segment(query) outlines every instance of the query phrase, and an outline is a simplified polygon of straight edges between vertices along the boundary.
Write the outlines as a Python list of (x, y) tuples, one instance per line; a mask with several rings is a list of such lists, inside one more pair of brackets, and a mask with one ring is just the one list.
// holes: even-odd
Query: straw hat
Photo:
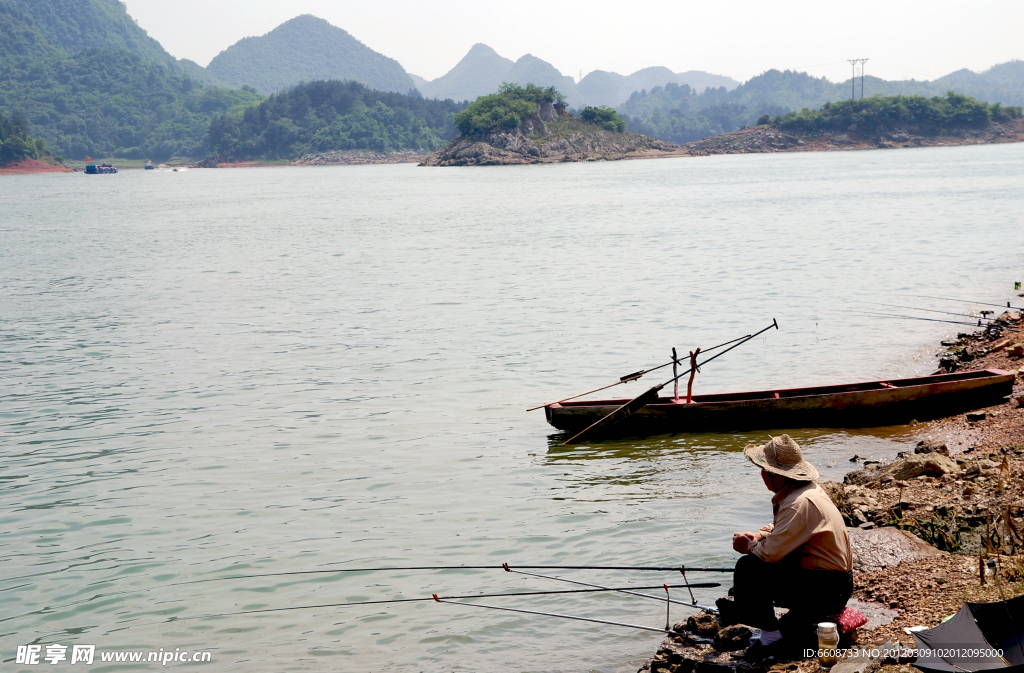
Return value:
[(745, 449), (744, 453), (755, 465), (769, 472), (798, 481), (812, 481), (818, 478), (819, 474), (815, 467), (805, 460), (798, 444), (787, 435), (783, 435), (773, 438), (766, 444), (761, 446), (753, 445), (748, 445)]

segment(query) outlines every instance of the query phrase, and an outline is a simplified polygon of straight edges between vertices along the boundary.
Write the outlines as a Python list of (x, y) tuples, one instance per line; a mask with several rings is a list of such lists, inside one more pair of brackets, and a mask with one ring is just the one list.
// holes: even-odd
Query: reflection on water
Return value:
[[(180, 172), (172, 183), (139, 170), (97, 182), (74, 176), (26, 176), (4, 182), (0, 197), (0, 494), (0, 656), (28, 643), (96, 644), (100, 649), (210, 649), (218, 670), (503, 670), (511, 659), (523, 671), (635, 671), (660, 640), (653, 634), (427, 602), (340, 607), (343, 602), (557, 588), (561, 583), (491, 570), (332, 573), (224, 579), (229, 576), (388, 566), (536, 564), (579, 565), (731, 565), (730, 534), (770, 520), (770, 496), (741, 448), (767, 440), (768, 432), (679, 434), (564, 448), (533, 406), (564, 391), (591, 389), (669, 355), (759, 329), (762, 316), (777, 316), (781, 329), (707, 365), (694, 392), (788, 387), (931, 372), (945, 326), (923, 322), (881, 323), (847, 311), (851, 300), (913, 293), (997, 298), (1021, 262), (1024, 145), (871, 152), (717, 157), (693, 160), (438, 171), (399, 166)], [(910, 428), (789, 431), (827, 478), (841, 478), (853, 455), (888, 458), (915, 441)], [(506, 598), (508, 605), (651, 625), (663, 624), (665, 606), (624, 596)], [(651, 582), (651, 577), (622, 572), (563, 571), (558, 575), (609, 586)], [(722, 592), (702, 589), (697, 600), (709, 602)]]
[(549, 435), (546, 463), (551, 466), (572, 466), (580, 468), (562, 474), (556, 479), (566, 491), (560, 497), (575, 500), (598, 502), (609, 498), (639, 501), (703, 500), (716, 498), (745, 500), (750, 496), (751, 478), (736, 479), (737, 474), (758, 475), (758, 470), (745, 457), (743, 450), (748, 444), (764, 444), (773, 435), (790, 434), (801, 446), (806, 458), (818, 467), (824, 479), (842, 480), (845, 473), (858, 467), (850, 461), (855, 454), (863, 458), (892, 459), (898, 451), (910, 449), (917, 440), (914, 429), (906, 426), (848, 430), (810, 429), (780, 429), (767, 432), (733, 433), (703, 433), (664, 435), (635, 439), (614, 439), (588, 445), (563, 446), (564, 433)]

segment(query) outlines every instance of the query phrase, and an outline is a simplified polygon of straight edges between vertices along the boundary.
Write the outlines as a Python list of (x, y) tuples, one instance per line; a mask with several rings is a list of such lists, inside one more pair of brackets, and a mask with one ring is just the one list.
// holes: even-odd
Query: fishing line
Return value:
[(984, 326), (979, 323), (972, 323), (961, 321), (942, 320), (915, 316), (903, 316), (895, 314), (868, 312), (852, 312), (856, 314), (875, 317), (884, 317), (902, 319), (906, 319), (944, 323), (979, 327)]
[(557, 617), (565, 619), (625, 627), (662, 633), (674, 634), (673, 631), (664, 629), (624, 623), (552, 613), (479, 604), (467, 603), (459, 603), (440, 598), (435, 595), (431, 600), (441, 603), (446, 603), (458, 606), (467, 606), (514, 612), (526, 614)]
[(1020, 308), (1010, 306), (1010, 302), (1007, 302), (1005, 306), (1001, 304), (990, 303), (959, 299), (921, 295), (907, 295), (918, 297), (936, 299), (946, 301), (956, 301), (958, 302), (976, 304), (1011, 309), (1019, 311), (1024, 310)]
[(1021, 330), (1004, 327), (999, 325), (984, 325), (980, 324), (980, 318), (977, 324), (968, 322), (943, 320), (913, 316), (903, 316), (895, 314), (868, 312), (851, 312), (855, 314), (877, 317), (885, 317), (903, 319), (907, 319), (936, 322), (969, 326), (990, 328), (1015, 333)]
[[(673, 361), (669, 362), (646, 370), (642, 370), (620, 377), (619, 381), (600, 388), (595, 389), (554, 402), (540, 405), (527, 409), (527, 411), (531, 411), (568, 401), (587, 395), (614, 387), (621, 384), (637, 380), (644, 375), (676, 363)], [(709, 352), (716, 349), (750, 337), (752, 335), (744, 335), (744, 336), (728, 341), (706, 349), (702, 349), (702, 352)]]
[[(102, 599), (168, 588), (212, 582), (312, 574), (330, 574), (356, 572), (403, 571), (422, 570), (440, 571), (447, 570), (504, 570), (506, 565), (489, 566), (425, 566), (331, 569), (243, 575), (211, 578), (181, 582), (96, 595), (92, 599)], [(679, 570), (678, 566), (672, 567), (587, 566), (526, 565), (514, 567), (526, 569), (555, 570), (612, 570), (674, 572)], [(687, 567), (693, 571), (731, 573), (735, 568), (717, 567)], [(58, 609), (81, 604), (77, 602), (50, 607), (50, 609)], [(0, 619), (0, 623), (25, 616), (33, 612)], [(704, 585), (695, 585), (694, 588), (705, 588)]]
[(881, 306), (894, 307), (920, 311), (965, 317), (982, 320), (994, 321), (996, 319), (983, 316), (976, 316), (968, 314), (963, 314), (950, 311), (935, 310), (901, 305), (896, 305), (884, 303), (868, 302), (860, 301), (860, 303), (876, 306)]
[[(647, 598), (662, 602), (666, 602), (682, 605), (702, 608), (702, 609), (716, 612), (718, 611), (707, 606), (699, 605), (694, 601), (689, 603), (668, 598), (663, 598), (646, 594), (635, 593), (633, 590), (621, 589), (611, 589), (611, 590), (635, 596)], [(507, 572), (545, 579), (564, 582), (589, 587), (595, 587), (601, 589), (608, 589), (599, 585), (562, 578), (531, 573), (506, 568)], [(686, 584), (682, 586), (693, 588), (700, 588), (695, 585)], [(677, 588), (671, 586), (668, 588)]]
[[(631, 590), (640, 590), (661, 589), (663, 585), (654, 587), (630, 587), (620, 588), (582, 589), (554, 591), (519, 592), (470, 595), (458, 596), (446, 596), (439, 599), (435, 593), (431, 597), (419, 598), (348, 602), (342, 603), (274, 608), (269, 608), (226, 613), (201, 615), (190, 617), (172, 617), (165, 621), (185, 621), (210, 618), (309, 609), (314, 609), (407, 603), (443, 600), (468, 599), (498, 597), (514, 597), (565, 594), (612, 592)], [(720, 587), (721, 583), (702, 583), (690, 585), (695, 588), (711, 588)], [(684, 588), (688, 585), (667, 585), (671, 588)], [(154, 622), (153, 624), (166, 623), (164, 622)]]

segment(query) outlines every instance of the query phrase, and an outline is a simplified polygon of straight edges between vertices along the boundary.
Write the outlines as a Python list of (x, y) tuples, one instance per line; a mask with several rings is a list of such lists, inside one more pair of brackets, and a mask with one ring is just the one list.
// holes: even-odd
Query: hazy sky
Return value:
[(574, 77), (599, 68), (627, 74), (644, 67), (662, 65), (676, 71), (703, 70), (744, 80), (771, 68), (801, 70), (838, 81), (850, 77), (849, 58), (868, 57), (867, 73), (890, 79), (933, 79), (963, 67), (978, 71), (1008, 60), (1024, 58), (1024, 3), (1020, 0), (914, 0), (859, 0), (851, 3), (826, 0), (727, 0), (632, 2), (594, 2), (419, 0), (124, 0), (130, 14), (174, 56), (192, 59), (202, 65), (242, 37), (265, 34), (284, 21), (302, 13), (314, 14), (344, 29), (371, 48), (399, 61), (409, 72), (431, 79), (446, 73), (478, 41), (514, 60), (529, 52)]

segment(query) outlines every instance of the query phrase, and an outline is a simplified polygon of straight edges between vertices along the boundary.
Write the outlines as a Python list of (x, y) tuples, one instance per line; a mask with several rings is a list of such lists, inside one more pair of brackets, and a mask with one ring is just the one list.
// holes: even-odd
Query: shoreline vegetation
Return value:
[(624, 131), (626, 124), (613, 109), (584, 108), (577, 119), (565, 111), (564, 98), (555, 90), (504, 85), (499, 93), (478, 99), (456, 117), (455, 125), (462, 134), (422, 163), (427, 166), (473, 166), (701, 156), (720, 154), (866, 149), (1017, 142), (1024, 141), (1024, 120), (1021, 108), (992, 105), (952, 92), (943, 97), (885, 96), (826, 104), (816, 111), (806, 110), (759, 118), (757, 126), (680, 145)]
[[(854, 549), (854, 591), (850, 606), (866, 614), (870, 621), (839, 646), (858, 649), (894, 645), (914, 650), (915, 640), (904, 629), (919, 626), (932, 628), (957, 611), (965, 602), (993, 602), (1024, 594), (1024, 491), (1020, 488), (1024, 475), (1024, 338), (1017, 330), (1024, 326), (1020, 313), (1007, 311), (992, 326), (942, 342), (946, 350), (939, 355), (939, 369), (947, 372), (998, 368), (1018, 373), (1013, 395), (1003, 404), (921, 424), (912, 423), (906, 449), (890, 462), (851, 456), (851, 462), (861, 468), (846, 474), (843, 483), (820, 481), (846, 519)], [(715, 619), (703, 614), (672, 627), (678, 634), (665, 639), (638, 673), (691, 673), (696, 668), (750, 672), (767, 670), (763, 667), (731, 658), (731, 653), (746, 648), (746, 639), (716, 637), (706, 626)], [(879, 673), (911, 673), (906, 661), (885, 657), (858, 665), (858, 673), (879, 669)], [(810, 673), (821, 670), (816, 658), (791, 662), (775, 662), (771, 669)]]
[[(761, 116), (758, 125), (680, 145), (629, 131), (627, 121), (610, 107), (586, 107), (575, 112), (567, 109), (565, 97), (553, 87), (504, 83), (498, 91), (467, 104), (423, 99), (415, 95), (380, 92), (354, 82), (322, 81), (303, 84), (213, 118), (209, 131), (210, 152), (203, 160), (171, 159), (166, 163), (193, 168), (350, 165), (416, 163), (422, 166), (483, 166), (708, 156), (726, 154), (874, 149), (1024, 142), (1024, 116), (1020, 107), (986, 103), (951, 91), (944, 96), (882, 96), (824, 104), (820, 109)], [(39, 162), (61, 166), (62, 157), (50, 157), (45, 140), (33, 137), (23, 116), (16, 114), (0, 122), (0, 175), (78, 170), (43, 167)], [(142, 167), (143, 159), (130, 158), (117, 165), (124, 168)]]

